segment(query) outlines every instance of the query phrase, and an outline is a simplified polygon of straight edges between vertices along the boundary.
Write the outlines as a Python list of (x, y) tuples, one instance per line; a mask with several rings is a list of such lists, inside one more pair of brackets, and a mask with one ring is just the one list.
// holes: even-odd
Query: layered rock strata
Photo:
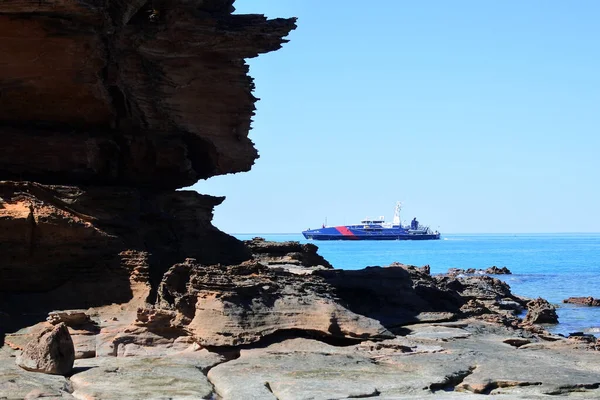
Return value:
[[(491, 394), (499, 398), (535, 398), (551, 395), (565, 395), (582, 398), (596, 397), (600, 382), (600, 370), (597, 364), (598, 343), (593, 336), (574, 335), (568, 338), (542, 331), (531, 331), (516, 318), (517, 312), (504, 306), (507, 299), (524, 304), (499, 280), (483, 276), (456, 278), (430, 276), (426, 269), (397, 264), (388, 268), (373, 267), (357, 271), (339, 271), (308, 266), (300, 273), (284, 264), (266, 266), (255, 260), (228, 266), (204, 266), (188, 260), (173, 267), (165, 276), (159, 288), (159, 300), (155, 307), (135, 310), (119, 305), (52, 313), (47, 321), (6, 337), (10, 347), (17, 349), (55, 323), (67, 325), (74, 339), (76, 355), (93, 345), (95, 357), (76, 357), (74, 373), (68, 381), (27, 375), (16, 369), (9, 348), (0, 349), (0, 395), (72, 398), (137, 399), (156, 397), (245, 399), (350, 398), (454, 398), (459, 395)], [(387, 300), (415, 313), (411, 322), (386, 319), (373, 313), (357, 314), (357, 304), (364, 303), (367, 311)], [(354, 303), (349, 302), (345, 290), (351, 287), (364, 289), (354, 292)], [(497, 324), (511, 318), (518, 323)], [(390, 288), (395, 285), (401, 289), (393, 293)], [(384, 283), (391, 280), (389, 292)]]
[(233, 0), (167, 0), (99, 1), (57, 0), (49, 2), (12, 1), (0, 3), (0, 224), (0, 292), (8, 303), (30, 309), (37, 307), (32, 298), (13, 298), (18, 293), (54, 293), (43, 300), (44, 308), (75, 308), (129, 301), (137, 295), (151, 299), (165, 270), (189, 257), (206, 264), (231, 264), (250, 259), (250, 252), (242, 243), (218, 230), (211, 225), (213, 208), (224, 199), (175, 190), (212, 176), (249, 170), (258, 154), (248, 136), (256, 99), (245, 59), (280, 48), (286, 35), (295, 27), (295, 19), (268, 19), (261, 15), (233, 15)]
[(232, 0), (93, 1), (58, 0), (49, 2), (10, 1), (0, 4), (0, 53), (3, 61), (0, 65), (0, 102), (1, 142), (0, 178), (30, 181), (46, 184), (89, 185), (94, 184), (140, 186), (154, 188), (177, 188), (190, 185), (203, 178), (248, 170), (258, 155), (247, 135), (256, 99), (251, 92), (253, 85), (244, 59), (280, 48), (285, 36), (296, 26), (293, 19), (267, 20), (263, 15), (233, 15)]

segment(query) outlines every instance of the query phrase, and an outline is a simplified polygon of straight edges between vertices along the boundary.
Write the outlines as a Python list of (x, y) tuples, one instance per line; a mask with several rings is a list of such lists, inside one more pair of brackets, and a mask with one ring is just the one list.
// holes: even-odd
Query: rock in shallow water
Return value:
[(527, 303), (528, 312), (524, 320), (525, 323), (538, 324), (545, 323), (554, 324), (558, 323), (558, 317), (556, 313), (556, 308), (546, 300), (541, 298), (538, 298)]
[(570, 297), (567, 299), (563, 300), (563, 303), (574, 304), (589, 306), (600, 306), (600, 299), (597, 299), (590, 296), (591, 297)]
[(67, 375), (71, 373), (75, 358), (75, 352), (73, 343), (67, 327), (63, 322), (53, 327), (49, 327), (27, 344), (21, 353), (16, 359), (17, 365), (29, 371), (58, 375)]

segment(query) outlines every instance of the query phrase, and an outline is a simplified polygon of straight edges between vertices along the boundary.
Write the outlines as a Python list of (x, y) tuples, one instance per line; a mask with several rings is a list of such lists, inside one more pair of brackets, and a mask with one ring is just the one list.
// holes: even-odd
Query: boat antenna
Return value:
[(401, 225), (400, 215), (401, 207), (402, 206), (400, 201), (397, 201), (395, 208), (393, 221), (393, 225)]

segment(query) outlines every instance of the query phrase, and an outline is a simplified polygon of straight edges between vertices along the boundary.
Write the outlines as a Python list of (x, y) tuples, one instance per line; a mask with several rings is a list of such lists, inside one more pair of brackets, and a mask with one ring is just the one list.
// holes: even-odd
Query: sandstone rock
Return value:
[[(247, 263), (236, 266), (203, 266), (190, 262), (173, 266), (166, 274), (159, 288), (159, 308), (176, 310), (178, 314), (169, 324), (184, 326), (201, 344), (209, 346), (228, 346), (252, 343), (276, 332), (300, 330), (341, 338), (362, 339), (394, 337), (379, 322), (352, 312), (339, 303), (331, 286), (318, 276), (301, 276), (255, 263)], [(143, 320), (138, 320), (138, 324), (143, 324)]]
[(279, 49), (295, 26), (295, 18), (270, 20), (262, 15), (233, 15), (233, 0), (99, 1), (85, 2), (58, 0), (49, 2), (11, 1), (0, 4), (0, 53), (7, 61), (0, 71), (0, 276), (0, 293), (5, 294), (3, 308), (16, 314), (13, 330), (23, 326), (20, 315), (43, 314), (54, 309), (84, 308), (114, 303), (150, 301), (167, 268), (190, 257), (207, 264), (235, 264), (251, 258), (249, 250), (239, 241), (212, 226), (212, 209), (224, 199), (175, 190), (212, 176), (250, 170), (258, 154), (248, 136), (256, 99), (245, 59)]
[(113, 400), (128, 399), (135, 400), (158, 399), (208, 399), (213, 398), (213, 389), (203, 372), (224, 360), (221, 356), (204, 350), (190, 354), (170, 357), (136, 357), (118, 358), (112, 357), (77, 361), (76, 366), (78, 370), (71, 378), (74, 396), (79, 399), (92, 399)]
[[(553, 349), (514, 349), (503, 343), (508, 333), (514, 335), (515, 331), (476, 321), (465, 321), (463, 329), (471, 335), (455, 335), (424, 338), (420, 333), (431, 332), (433, 326), (425, 324), (407, 326), (415, 333), (409, 337), (398, 338), (377, 343), (365, 342), (355, 346), (338, 347), (305, 339), (291, 339), (261, 348), (242, 350), (239, 358), (213, 367), (208, 373), (209, 380), (213, 383), (216, 393), (224, 399), (273, 399), (290, 400), (294, 399), (371, 398), (397, 399), (480, 398), (481, 394), (488, 394), (500, 399), (531, 398), (542, 398), (554, 393), (568, 394), (575, 397), (592, 398), (596, 396), (600, 375), (595, 352), (577, 350), (569, 343), (562, 343)], [(430, 342), (430, 351), (415, 351), (424, 341)]]
[(537, 324), (544, 323), (554, 324), (558, 323), (558, 319), (555, 307), (546, 300), (541, 298), (538, 298), (527, 303), (527, 307), (528, 311), (526, 316), (524, 320), (525, 323)]
[[(251, 343), (278, 332), (297, 330), (337, 338), (364, 340), (390, 335), (388, 330), (400, 329), (404, 325), (417, 322), (451, 321), (462, 315), (491, 315), (498, 319), (498, 323), (517, 326), (519, 321), (516, 315), (522, 300), (511, 293), (509, 286), (497, 279), (485, 276), (464, 278), (459, 280), (445, 277), (432, 277), (427, 270), (399, 264), (385, 268), (373, 267), (355, 271), (321, 269), (302, 275), (274, 266), (269, 267), (253, 261), (231, 266), (204, 266), (190, 259), (187, 263), (174, 265), (165, 276), (159, 288), (157, 308), (143, 310), (139, 315), (136, 324), (155, 332), (180, 331), (190, 332), (203, 345), (228, 346)], [(476, 312), (469, 302), (479, 307)], [(287, 243), (282, 248), (296, 245)]]
[(75, 327), (84, 325), (93, 324), (90, 318), (84, 311), (72, 310), (68, 310), (66, 311), (56, 311), (50, 312), (47, 321), (53, 325), (58, 325), (59, 323), (63, 323), (70, 327)]
[(456, 314), (465, 301), (456, 291), (437, 285), (435, 279), (425, 271), (412, 266), (398, 265), (384, 268), (378, 267), (369, 267), (362, 270), (330, 270), (318, 271), (313, 274), (322, 277), (347, 307), (354, 312), (380, 321), (384, 326), (391, 328), (419, 321), (422, 315), (427, 320), (427, 312), (431, 316), (437, 313), (444, 320), (448, 318), (448, 313)]
[(506, 274), (512, 274), (512, 273), (506, 266), (500, 267), (493, 266), (488, 268), (485, 271), (486, 274), (493, 274), (497, 275)]
[(61, 323), (43, 332), (26, 346), (16, 359), (17, 365), (29, 371), (60, 375), (69, 375), (72, 369), (75, 357), (75, 352), (73, 343), (66, 325)]
[[(187, 257), (193, 257), (204, 263), (237, 262), (250, 258), (250, 253), (241, 242), (213, 227), (211, 223), (213, 207), (224, 199), (184, 191), (147, 195), (136, 189), (126, 188), (91, 188), (83, 189), (61, 186), (45, 186), (32, 183), (0, 182), (0, 195), (4, 200), (0, 210), (0, 272), (3, 278), (0, 284), (0, 292), (42, 292), (64, 288), (61, 296), (53, 295), (54, 303), (47, 300), (40, 301), (45, 307), (64, 308), (83, 308), (105, 304), (126, 302), (137, 296), (148, 296), (152, 282), (157, 286), (166, 268)], [(18, 309), (33, 302), (16, 299), (11, 306)]]
[(303, 244), (294, 241), (282, 242), (277, 242), (267, 241), (259, 236), (251, 240), (244, 241), (244, 243), (252, 253), (254, 260), (266, 265), (293, 265), (307, 267), (315, 267), (320, 266), (326, 268), (333, 268), (330, 263), (317, 253), (318, 247), (311, 243)]
[(476, 274), (483, 275), (481, 274), (494, 275), (513, 274), (507, 267), (501, 267), (493, 266), (486, 269), (482, 269), (468, 268), (469, 269), (450, 268), (446, 274), (450, 276), (455, 276), (465, 274), (471, 275)]
[(575, 304), (589, 306), (600, 306), (600, 299), (597, 299), (590, 296), (591, 297), (570, 297), (567, 299), (563, 300), (563, 303)]

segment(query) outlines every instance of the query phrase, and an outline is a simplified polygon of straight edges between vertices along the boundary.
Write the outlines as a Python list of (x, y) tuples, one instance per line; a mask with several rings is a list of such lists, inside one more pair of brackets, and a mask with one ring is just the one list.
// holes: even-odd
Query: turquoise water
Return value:
[[(332, 263), (335, 268), (348, 269), (358, 269), (374, 265), (387, 265), (395, 261), (415, 265), (430, 265), (432, 274), (445, 272), (450, 268), (486, 268), (493, 265), (508, 267), (514, 275), (497, 276), (510, 285), (513, 293), (528, 297), (543, 297), (558, 307), (559, 324), (549, 329), (554, 332), (566, 334), (570, 332), (600, 330), (600, 307), (585, 307), (563, 304), (562, 300), (572, 296), (592, 296), (600, 299), (600, 285), (597, 280), (600, 275), (600, 234), (542, 234), (494, 235), (490, 234), (462, 235), (444, 235), (440, 241), (310, 241), (319, 247), (319, 253)], [(283, 241), (290, 240), (308, 242), (301, 235), (255, 234), (251, 235), (235, 235), (240, 239), (246, 240), (259, 235), (269, 240)]]

